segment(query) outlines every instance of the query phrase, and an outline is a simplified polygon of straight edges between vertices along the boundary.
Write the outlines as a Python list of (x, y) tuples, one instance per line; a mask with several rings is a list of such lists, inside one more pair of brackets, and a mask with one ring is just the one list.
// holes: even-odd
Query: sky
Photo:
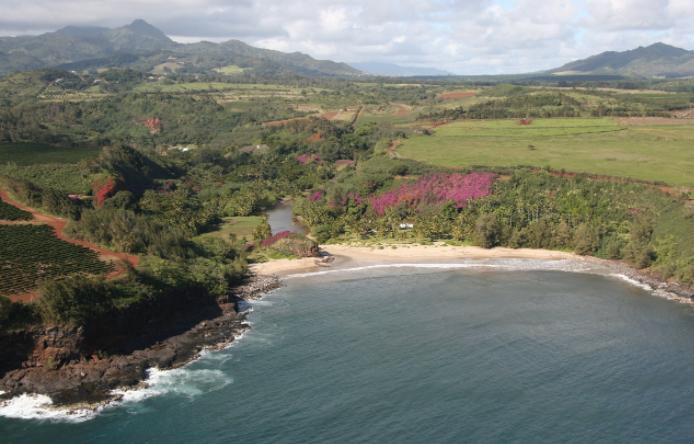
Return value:
[(235, 38), (256, 46), (284, 51), (301, 51), (317, 58), (348, 62), (376, 61), (410, 66), (439, 68), (457, 74), (495, 74), (529, 72), (557, 67), (567, 62), (608, 50), (626, 50), (660, 41), (688, 49), (694, 49), (694, 0), (314, 0), (0, 0), (0, 35), (40, 34), (68, 25), (122, 26), (138, 18), (146, 20), (177, 41), (186, 42), (205, 40), (217, 42)]

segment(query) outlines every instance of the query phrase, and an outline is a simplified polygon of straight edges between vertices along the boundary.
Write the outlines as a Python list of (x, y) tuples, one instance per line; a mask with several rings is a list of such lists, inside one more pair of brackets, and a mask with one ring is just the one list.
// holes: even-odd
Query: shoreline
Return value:
[[(323, 272), (336, 273), (375, 268), (404, 267), (445, 268), (449, 269), (481, 267), (489, 267), (510, 270), (553, 270), (594, 274), (621, 279), (631, 285), (637, 286), (657, 296), (683, 303), (694, 304), (694, 293), (678, 285), (661, 281), (622, 262), (552, 250), (499, 248), (491, 249), (467, 246), (401, 244), (381, 248), (372, 246), (336, 244), (320, 246), (324, 256), (319, 258), (281, 259), (250, 266), (252, 275), (247, 284), (237, 288), (226, 302), (221, 316), (203, 321), (184, 333), (169, 338), (146, 349), (115, 357), (110, 362), (82, 360), (67, 365), (48, 378), (59, 382), (63, 378), (72, 379), (72, 385), (79, 385), (86, 367), (103, 374), (105, 363), (107, 368), (123, 365), (124, 361), (137, 370), (135, 375), (130, 371), (120, 379), (116, 378), (101, 386), (98, 392), (103, 399), (83, 398), (62, 399), (50, 390), (31, 390), (26, 386), (19, 390), (6, 384), (18, 373), (22, 375), (33, 369), (20, 369), (7, 373), (0, 381), (0, 410), (16, 400), (20, 403), (34, 402), (36, 411), (43, 412), (24, 419), (52, 419), (79, 421), (91, 419), (105, 408), (121, 405), (130, 393), (148, 389), (152, 372), (175, 370), (196, 361), (207, 351), (221, 350), (230, 346), (250, 328), (244, 312), (235, 312), (235, 302), (261, 299), (264, 295), (281, 286), (285, 279), (308, 277)], [(537, 261), (537, 267), (524, 268), (520, 265), (528, 261)], [(513, 264), (499, 265), (493, 261), (516, 260)]]
[(498, 247), (491, 249), (473, 246), (453, 246), (441, 244), (424, 245), (408, 244), (394, 244), (383, 247), (347, 244), (327, 244), (320, 247), (326, 257), (318, 258), (284, 259), (251, 265), (251, 271), (260, 276), (276, 277), (281, 280), (296, 275), (304, 275), (328, 270), (343, 271), (356, 268), (373, 267), (432, 265), (452, 265), (475, 261), (483, 265), (483, 261), (508, 259), (546, 261), (569, 261), (587, 268), (582, 271), (590, 273), (590, 269), (594, 268), (593, 274), (598, 274), (619, 277), (628, 282), (663, 297), (685, 303), (694, 303), (694, 291), (677, 283), (665, 281), (647, 271), (636, 269), (623, 261), (603, 259), (590, 256), (582, 256), (574, 253), (554, 250)]
[[(251, 276), (245, 284), (235, 288), (226, 300), (216, 302), (221, 313), (214, 316), (205, 316), (205, 309), (200, 313), (201, 319), (185, 331), (128, 353), (103, 357), (93, 356), (82, 356), (56, 369), (47, 369), (40, 363), (25, 361), (21, 367), (7, 372), (0, 379), (0, 415), (7, 418), (75, 420), (90, 419), (92, 414), (125, 401), (129, 393), (148, 388), (152, 372), (163, 372), (182, 368), (199, 359), (204, 353), (229, 347), (251, 327), (246, 318), (247, 311), (237, 311), (239, 301), (248, 301), (258, 299), (281, 285), (277, 278), (265, 276)], [(69, 336), (79, 333), (75, 331), (59, 332), (55, 327), (47, 333), (54, 335)], [(21, 411), (19, 417), (8, 414), (13, 408)], [(42, 337), (49, 337), (44, 333)]]

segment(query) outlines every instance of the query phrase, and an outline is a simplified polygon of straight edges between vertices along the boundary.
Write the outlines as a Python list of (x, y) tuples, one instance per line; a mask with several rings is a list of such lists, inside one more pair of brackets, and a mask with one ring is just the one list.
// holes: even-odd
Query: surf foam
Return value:
[(103, 407), (99, 406), (92, 408), (67, 408), (55, 407), (51, 398), (45, 395), (33, 394), (23, 394), (5, 401), (0, 401), (0, 416), (8, 418), (60, 422), (68, 422), (77, 423), (87, 421), (96, 417)]
[(70, 406), (66, 407), (56, 406), (48, 395), (32, 394), (23, 394), (8, 400), (0, 402), (0, 416), (9, 418), (58, 422), (70, 422), (75, 423), (87, 421), (93, 419), (105, 409), (111, 409), (130, 404), (140, 403), (145, 400), (153, 397), (167, 395), (180, 396), (192, 399), (200, 395), (220, 390), (233, 382), (232, 378), (220, 370), (201, 369), (197, 370), (184, 367), (170, 370), (149, 369), (147, 378), (139, 388), (115, 389), (111, 393), (119, 398), (117, 400), (99, 405), (93, 405), (81, 407)]
[(505, 260), (487, 261), (469, 261), (453, 263), (404, 263), (378, 264), (347, 268), (339, 268), (314, 272), (291, 274), (285, 277), (288, 279), (309, 277), (334, 274), (339, 273), (351, 273), (371, 270), (409, 268), (453, 270), (456, 269), (500, 269), (512, 271), (535, 270), (552, 270), (578, 272), (586, 272), (596, 268), (590, 265), (570, 260), (539, 260), (517, 259), (503, 259)]

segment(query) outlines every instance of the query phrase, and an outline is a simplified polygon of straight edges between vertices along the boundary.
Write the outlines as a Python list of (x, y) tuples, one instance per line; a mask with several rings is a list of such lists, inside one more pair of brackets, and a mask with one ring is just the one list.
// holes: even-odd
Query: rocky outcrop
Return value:
[[(10, 363), (6, 358), (12, 357), (12, 364), (7, 364), (0, 380), (0, 390), (6, 392), (3, 397), (10, 397), (25, 393), (39, 393), (49, 395), (56, 404), (95, 403), (114, 399), (113, 389), (137, 385), (147, 377), (147, 369), (153, 367), (164, 369), (179, 367), (196, 358), (203, 349), (220, 347), (229, 343), (248, 326), (243, 322), (245, 315), (236, 312), (236, 301), (257, 298), (262, 294), (279, 286), (278, 280), (270, 277), (261, 277), (252, 279), (212, 307), (205, 308), (202, 312), (189, 313), (170, 320), (168, 325), (160, 321), (153, 324), (153, 328), (145, 332), (151, 337), (121, 338), (123, 350), (135, 343), (150, 345), (124, 353), (108, 353), (93, 348), (95, 343), (114, 344), (110, 338), (89, 338), (84, 329), (53, 326), (24, 334), (24, 339), (13, 346), (0, 350), (0, 361)], [(0, 345), (8, 345), (21, 336), (0, 338)], [(166, 336), (161, 331), (178, 332), (184, 326), (186, 331)], [(191, 319), (201, 319), (192, 324)]]

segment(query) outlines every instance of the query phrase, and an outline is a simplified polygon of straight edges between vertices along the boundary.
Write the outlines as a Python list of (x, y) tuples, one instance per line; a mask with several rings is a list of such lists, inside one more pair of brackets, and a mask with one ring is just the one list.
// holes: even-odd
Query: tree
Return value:
[(502, 227), (494, 213), (486, 213), (479, 216), (475, 225), (474, 238), (476, 243), (485, 248), (492, 248), (500, 245), (502, 234)]
[(600, 245), (600, 240), (596, 229), (587, 223), (583, 223), (577, 227), (574, 237), (575, 243), (575, 252), (580, 255), (592, 255), (597, 251)]
[(254, 231), (253, 235), (254, 241), (258, 242), (271, 237), (272, 233), (267, 217), (264, 217), (261, 223), (257, 225)]

